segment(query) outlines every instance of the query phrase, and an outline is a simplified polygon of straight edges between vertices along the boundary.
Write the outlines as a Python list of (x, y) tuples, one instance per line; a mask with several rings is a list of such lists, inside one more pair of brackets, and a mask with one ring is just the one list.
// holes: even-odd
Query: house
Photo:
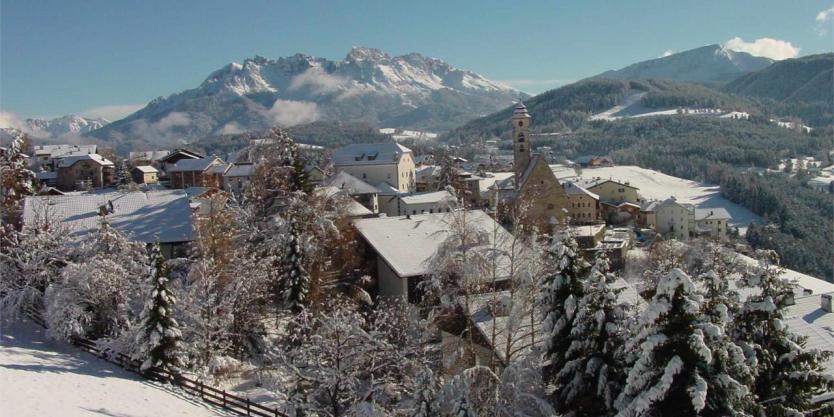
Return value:
[(164, 177), (168, 175), (168, 170), (181, 160), (190, 159), (202, 159), (204, 156), (195, 152), (183, 149), (174, 149), (166, 155), (158, 160), (159, 168)]
[(325, 186), (332, 186), (344, 191), (348, 195), (373, 213), (379, 213), (379, 205), (378, 196), (379, 190), (375, 187), (363, 181), (344, 171), (342, 171), (327, 179), (323, 182)]
[(401, 192), (415, 192), (415, 163), (410, 149), (395, 143), (378, 143), (376, 144), (353, 144), (338, 149), (333, 156), (334, 168), (335, 172), (345, 172), (370, 184), (376, 184), (384, 182), (392, 186)]
[(35, 145), (33, 148), (33, 154), (30, 158), (33, 162), (29, 164), (34, 170), (57, 171), (61, 159), (65, 157), (78, 156), (89, 154), (96, 154), (98, 149), (96, 145), (80, 145), (58, 144), (56, 145)]
[(354, 218), (361, 218), (372, 217), (375, 213), (349, 196), (346, 191), (335, 186), (323, 186), (315, 189), (314, 191), (317, 195), (321, 195), (331, 200), (343, 208), (348, 216)]
[(251, 178), (254, 173), (254, 165), (250, 163), (233, 163), (229, 167), (223, 175), (223, 189), (237, 196), (241, 195), (250, 182)]
[(134, 167), (131, 171), (131, 175), (134, 182), (138, 184), (156, 184), (158, 180), (159, 171), (155, 167), (148, 165), (141, 165)]
[(157, 169), (161, 169), (161, 160), (170, 154), (170, 152), (166, 150), (158, 150), (154, 151), (134, 151), (129, 153), (128, 164), (133, 167), (142, 166), (151, 166)]
[[(450, 222), (463, 219), (474, 228), (483, 232), (487, 240), (482, 248), (486, 250), (493, 245), (501, 246), (510, 240), (509, 232), (483, 211), (476, 210), (468, 211), (459, 210), (446, 213), (424, 214), (394, 217), (381, 217), (354, 220), (354, 225), (362, 238), (376, 255), (376, 277), (379, 296), (400, 297), (416, 303), (420, 298), (418, 285), (430, 272), (428, 263), (450, 234)], [(499, 277), (506, 277), (506, 264), (500, 259), (497, 266)]]
[(513, 158), (514, 176), (494, 184), (493, 206), (501, 210), (505, 209), (507, 205), (515, 204), (525, 209), (526, 221), (541, 225), (551, 225), (564, 221), (567, 215), (568, 199), (565, 191), (549, 166), (545, 157), (539, 154), (531, 155), (531, 145), (529, 141), (529, 129), (531, 118), (524, 104), (519, 103), (515, 108), (511, 118), (513, 129), (512, 135), (513, 141)]
[(224, 176), (231, 165), (223, 162), (217, 164), (213, 164), (204, 170), (203, 175), (203, 181), (202, 186), (218, 189), (222, 189), (224, 185)]
[(415, 169), (415, 191), (420, 192), (424, 192), (437, 190), (438, 179), (440, 171), (440, 167), (436, 165), (423, 165)]
[(568, 214), (572, 223), (577, 224), (597, 223), (601, 220), (599, 202), (599, 196), (572, 182), (565, 182), (563, 184), (568, 201)]
[(109, 160), (97, 154), (92, 153), (65, 157), (61, 158), (57, 168), (56, 186), (62, 191), (68, 191), (91, 188), (99, 188), (111, 186), (115, 183), (115, 164)]
[(717, 239), (725, 240), (728, 227), (728, 221), (732, 218), (725, 208), (697, 208), (690, 204), (678, 203), (676, 199), (671, 198), (661, 201), (644, 202), (638, 219), (641, 224), (651, 228), (666, 238), (674, 238), (680, 240), (687, 240), (691, 237), (698, 236), (707, 236)]
[(574, 163), (582, 167), (609, 167), (614, 165), (613, 160), (609, 157), (605, 156), (588, 155), (584, 156), (581, 156), (575, 159)]
[(192, 211), (188, 196), (183, 190), (165, 190), (159, 191), (109, 192), (27, 197), (24, 203), (23, 224), (29, 226), (37, 224), (39, 218), (47, 216), (56, 220), (66, 227), (70, 238), (76, 241), (99, 230), (101, 219), (105, 218), (115, 228), (132, 240), (149, 244), (159, 242), (166, 257), (172, 257), (182, 253), (185, 244), (193, 240)]
[(55, 187), (57, 184), (57, 172), (53, 171), (42, 171), (34, 173), (38, 182), (42, 185), (50, 187)]
[(447, 190), (431, 192), (404, 194), (399, 195), (400, 202), (397, 213), (385, 212), (389, 215), (413, 215), (429, 213), (434, 213), (449, 212), (457, 207), (457, 201), (454, 195)]
[(670, 198), (648, 208), (654, 211), (655, 223), (649, 225), (665, 238), (674, 238), (680, 240), (688, 240), (690, 236), (691, 228), (693, 224), (689, 207), (679, 203), (674, 198)]
[(591, 192), (598, 195), (600, 202), (616, 203), (617, 204), (625, 202), (636, 204), (640, 204), (641, 200), (637, 187), (633, 187), (627, 182), (621, 182), (610, 179), (595, 178), (590, 180), (583, 180), (579, 184)]
[(726, 239), (727, 227), (727, 222), (732, 218), (725, 208), (694, 208), (694, 224), (693, 233), (697, 235), (707, 235), (722, 240)]
[(225, 168), (225, 163), (218, 158), (214, 157), (209, 158), (185, 158), (181, 159), (174, 165), (168, 166), (167, 171), (170, 181), (170, 186), (173, 188), (203, 187), (206, 182), (203, 174), (211, 167), (222, 164)]

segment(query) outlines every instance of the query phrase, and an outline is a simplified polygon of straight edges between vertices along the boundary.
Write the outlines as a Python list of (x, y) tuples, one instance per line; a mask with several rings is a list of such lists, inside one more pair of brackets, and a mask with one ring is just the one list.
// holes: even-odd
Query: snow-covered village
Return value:
[[(238, 4), (59, 2), (39, 1), (0, 4), (0, 407), (1, 416), (523, 417), (834, 416), (834, 10), (829, 3), (725, 2), (708, 8), (640, 1), (608, 5), (556, 2), (552, 4), (440, 3)], [(613, 46), (610, 41), (627, 33), (633, 46)], [(404, 13), (416, 26), (403, 34)], [(83, 53), (70, 45), (94, 45)]]

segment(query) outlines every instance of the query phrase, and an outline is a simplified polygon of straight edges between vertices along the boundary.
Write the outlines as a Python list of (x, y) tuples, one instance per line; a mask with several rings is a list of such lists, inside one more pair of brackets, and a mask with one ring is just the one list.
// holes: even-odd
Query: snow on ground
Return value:
[[(746, 226), (753, 222), (757, 223), (763, 221), (760, 217), (749, 210), (728, 200), (720, 195), (720, 187), (716, 185), (708, 185), (675, 177), (656, 171), (635, 166), (613, 166), (615, 167), (584, 168), (580, 176), (585, 179), (600, 178), (612, 179), (621, 182), (626, 182), (635, 187), (639, 188), (638, 193), (648, 200), (663, 200), (673, 196), (681, 203), (690, 203), (699, 208), (712, 208), (721, 207), (726, 209), (732, 217), (730, 224), (739, 227), (740, 232), (746, 232)], [(576, 176), (574, 169), (561, 165), (552, 165), (553, 173), (561, 180)]]
[(603, 112), (595, 114), (590, 117), (590, 120), (606, 120), (610, 121), (620, 118), (619, 114), (625, 110), (637, 104), (647, 93), (639, 91), (635, 91), (626, 96), (622, 104), (613, 107)]
[(21, 417), (32, 416), (113, 416), (124, 417), (193, 416), (197, 417), (233, 415), (209, 406), (176, 388), (149, 381), (65, 343), (52, 341), (45, 336), (45, 330), (29, 322), (11, 322), (7, 320), (0, 324), (0, 415)]

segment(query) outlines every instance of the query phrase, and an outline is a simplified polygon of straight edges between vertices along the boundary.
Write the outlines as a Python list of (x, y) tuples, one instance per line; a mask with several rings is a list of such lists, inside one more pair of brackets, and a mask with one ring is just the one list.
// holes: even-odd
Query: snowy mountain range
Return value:
[(725, 48), (720, 45), (714, 44), (654, 59), (636, 63), (617, 70), (607, 71), (591, 78), (626, 79), (630, 80), (649, 79), (703, 82), (724, 82), (732, 80), (744, 74), (763, 69), (775, 61), (768, 58), (754, 56), (744, 52), (735, 51)]
[(377, 49), (354, 47), (341, 62), (300, 54), (278, 59), (269, 59), (257, 56), (240, 63), (231, 63), (212, 73), (196, 88), (153, 100), (147, 106), (123, 119), (92, 132), (92, 136), (117, 141), (138, 137), (157, 143), (196, 139), (207, 136), (267, 128), (276, 125), (289, 126), (317, 121), (364, 121), (380, 127), (412, 128), (431, 131), (446, 130), (479, 116), (493, 112), (527, 96), (514, 89), (489, 80), (473, 72), (455, 68), (440, 60), (413, 53), (400, 56), (391, 56)]
[(101, 118), (87, 118), (72, 114), (52, 119), (34, 118), (24, 119), (22, 129), (34, 137), (45, 138), (57, 138), (68, 134), (73, 135), (86, 133), (102, 127), (108, 124), (108, 120)]

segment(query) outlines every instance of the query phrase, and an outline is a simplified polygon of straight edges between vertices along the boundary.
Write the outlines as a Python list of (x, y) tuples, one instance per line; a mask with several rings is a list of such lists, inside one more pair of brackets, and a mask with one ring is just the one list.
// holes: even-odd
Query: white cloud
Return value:
[(134, 112), (139, 110), (145, 106), (144, 104), (125, 104), (121, 105), (111, 105), (95, 107), (81, 112), (79, 114), (80, 116), (90, 118), (102, 118), (112, 122), (121, 119)]
[(739, 37), (735, 37), (725, 42), (723, 47), (730, 50), (749, 53), (754, 56), (764, 57), (776, 60), (782, 60), (795, 57), (799, 54), (800, 48), (794, 46), (788, 41), (769, 38), (761, 38), (748, 42)]
[(671, 50), (667, 50), (665, 51), (664, 51), (660, 58), (667, 57), (674, 54), (675, 52)]
[(289, 86), (289, 91), (296, 91), (304, 87), (309, 87), (314, 94), (323, 94), (338, 91), (348, 83), (346, 79), (330, 74), (317, 67), (313, 67), (298, 75), (293, 78)]
[(228, 122), (230, 123), (226, 123), (220, 130), (219, 133), (222, 134), (237, 134), (245, 132), (237, 122)]
[(0, 111), (0, 128), (13, 128), (20, 129), (25, 126), (22, 120), (15, 114), (10, 112), (4, 111)]
[(313, 122), (319, 119), (320, 115), (317, 104), (312, 102), (287, 100), (279, 100), (276, 101), (268, 112), (269, 116), (274, 123), (280, 126), (286, 127)]
[(834, 5), (830, 8), (822, 11), (818, 13), (816, 17), (817, 31), (821, 36), (827, 34), (830, 27), (830, 23), (834, 14)]
[(178, 112), (172, 112), (158, 121), (153, 124), (153, 127), (161, 131), (165, 131), (171, 128), (175, 127), (186, 126), (190, 124), (191, 122), (190, 116), (186, 113)]

